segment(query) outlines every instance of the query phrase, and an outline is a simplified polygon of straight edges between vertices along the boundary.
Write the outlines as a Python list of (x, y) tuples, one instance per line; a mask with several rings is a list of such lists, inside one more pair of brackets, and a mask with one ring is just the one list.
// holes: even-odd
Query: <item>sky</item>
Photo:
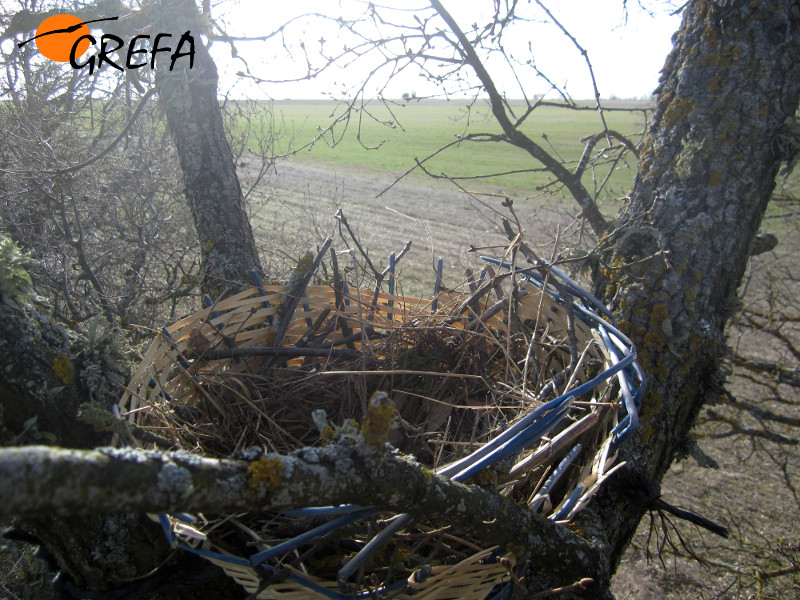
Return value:
[[(355, 47), (361, 39), (343, 34), (333, 21), (337, 17), (363, 17), (368, 11), (367, 1), (355, 0), (227, 0), (215, 6), (213, 15), (231, 35), (255, 37), (264, 36), (276, 30), (279, 25), (302, 13), (319, 13), (317, 17), (293, 21), (280, 35), (267, 40), (236, 42), (237, 57), (232, 57), (229, 45), (216, 42), (212, 50), (221, 72), (221, 91), (237, 96), (284, 98), (320, 98), (353, 94), (353, 85), (362, 83), (379, 64), (380, 54), (373, 52), (357, 61), (347, 57), (336, 61), (332, 67), (311, 81), (281, 82), (302, 77), (306, 73), (308, 61), (319, 65), (319, 50), (331, 57), (344, 46)], [(671, 36), (680, 24), (680, 15), (670, 14), (669, 3), (652, 0), (627, 0), (627, 15), (622, 9), (624, 0), (552, 0), (544, 2), (553, 15), (586, 51), (594, 72), (597, 88), (602, 98), (647, 98), (656, 87), (660, 70), (671, 47)], [(532, 18), (507, 34), (504, 41), (507, 54), (524, 65), (516, 67), (517, 76), (499, 56), (486, 61), (499, 89), (511, 99), (545, 93), (555, 98), (551, 86), (565, 87), (574, 100), (594, 97), (591, 75), (585, 60), (576, 46), (530, 1), (520, 0), (520, 10)], [(398, 98), (406, 92), (426, 96), (441, 93), (441, 86), (431, 84), (410, 67), (390, 78), (388, 66), (374, 74), (367, 88), (367, 95), (380, 93), (389, 98)], [(365, 35), (396, 36), (399, 25), (413, 18), (412, 8), (424, 8), (429, 4), (421, 0), (379, 0), (386, 23), (365, 23)], [(483, 23), (493, 0), (444, 0), (443, 3), (463, 29), (469, 29), (471, 23)], [(525, 64), (530, 59), (548, 77), (547, 81), (537, 77)], [(641, 10), (640, 3), (652, 9), (655, 15)]]

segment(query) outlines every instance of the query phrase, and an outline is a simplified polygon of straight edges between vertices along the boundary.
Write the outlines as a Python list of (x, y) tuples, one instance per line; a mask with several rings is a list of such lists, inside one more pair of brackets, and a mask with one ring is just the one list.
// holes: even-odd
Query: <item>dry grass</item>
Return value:
[[(612, 433), (622, 420), (621, 390), (611, 374), (592, 390), (569, 393), (618, 362), (594, 334), (594, 321), (583, 320), (574, 302), (591, 309), (585, 298), (568, 292), (564, 282), (545, 265), (496, 272), (487, 266), (481, 276), (465, 280), (457, 289), (443, 290), (431, 301), (383, 293), (380, 282), (395, 278), (376, 269), (361, 245), (341, 213), (337, 219), (350, 237), (350, 251), (335, 252), (328, 237), (314, 260), (309, 255), (286, 284), (255, 287), (221, 300), (165, 329), (147, 352), (119, 406), (128, 413), (132, 428), (129, 443), (150, 443), (220, 457), (263, 451), (286, 453), (302, 447), (323, 445), (360, 432), (370, 445), (387, 443), (447, 476), (496, 488), (504, 495), (562, 521), (570, 521), (616, 467)], [(419, 565), (463, 559), (472, 542), (462, 540), (443, 523), (426, 523), (422, 514), (418, 521), (437, 530), (436, 536), (413, 526), (389, 544), (408, 567), (400, 570), (376, 559), (357, 584), (358, 589), (404, 581)], [(305, 522), (273, 516), (248, 515), (204, 525), (214, 530), (212, 544), (223, 538), (225, 551), (246, 557), (254, 546), (273, 546), (308, 528)], [(473, 452), (515, 428), (528, 416), (541, 432), (512, 454), (461, 477)], [(340, 565), (354, 551), (320, 539), (280, 557), (281, 564), (331, 578), (327, 568), (315, 569), (315, 565)], [(534, 256), (519, 234), (497, 254), (516, 264)], [(350, 528), (354, 546), (364, 545), (380, 528), (361, 521)], [(354, 278), (364, 282), (369, 274), (376, 280), (374, 290), (348, 286)], [(551, 475), (568, 454), (572, 464), (559, 479)], [(346, 272), (337, 256), (352, 257), (356, 263)], [(456, 537), (445, 545), (441, 533)], [(561, 404), (544, 405), (559, 396)], [(547, 478), (554, 484), (542, 491)]]

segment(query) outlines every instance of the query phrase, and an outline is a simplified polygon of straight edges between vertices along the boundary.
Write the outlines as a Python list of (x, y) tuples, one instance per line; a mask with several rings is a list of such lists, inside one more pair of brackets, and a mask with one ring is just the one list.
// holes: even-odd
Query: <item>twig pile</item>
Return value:
[[(488, 265), (478, 278), (469, 278), (456, 290), (442, 291), (439, 276), (433, 300), (394, 296), (394, 256), (386, 270), (377, 270), (339, 213), (340, 226), (349, 232), (356, 248), (346, 252), (353, 268), (344, 271), (328, 237), (315, 256), (304, 257), (286, 285), (258, 285), (217, 303), (206, 297), (206, 308), (163, 330), (144, 358), (120, 404), (128, 415), (132, 441), (181, 448), (215, 457), (238, 455), (255, 446), (278, 454), (327, 442), (343, 432), (355, 433), (366, 414), (369, 397), (379, 391), (387, 393), (396, 407), (389, 443), (454, 480), (488, 485), (558, 520), (570, 520), (615, 468), (613, 446), (620, 434), (635, 425), (635, 378), (642, 379), (627, 339), (586, 305), (588, 294), (554, 268), (535, 258), (518, 235), (507, 247), (498, 273)], [(487, 573), (472, 597), (484, 596), (499, 571), (468, 559), (480, 547), (446, 530), (410, 524), (408, 515), (380, 523), (352, 508), (349, 523), (335, 541), (310, 540), (277, 558), (290, 575), (329, 588), (313, 577), (358, 578), (349, 591), (385, 588), (430, 565), (462, 561), (471, 582), (479, 570)], [(300, 518), (281, 516), (229, 519), (214, 544), (239, 554), (291, 540), (310, 525)], [(193, 548), (206, 536), (174, 517), (161, 516), (169, 530)], [(258, 591), (260, 577), (251, 564), (239, 572), (229, 563), (226, 569), (251, 591)], [(359, 558), (365, 544), (380, 530), (380, 541), (392, 540), (377, 554)], [(366, 271), (376, 279), (375, 289), (349, 288), (349, 282)]]

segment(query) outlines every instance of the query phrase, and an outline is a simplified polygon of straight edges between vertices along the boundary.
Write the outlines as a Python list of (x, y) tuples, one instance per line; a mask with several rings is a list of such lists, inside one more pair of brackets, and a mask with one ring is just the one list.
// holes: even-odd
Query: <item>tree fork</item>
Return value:
[[(639, 169), (627, 208), (622, 212), (613, 233), (603, 242), (605, 250), (595, 281), (597, 291), (615, 307), (621, 328), (635, 341), (641, 366), (649, 373), (649, 389), (643, 401), (640, 430), (622, 446), (623, 456), (646, 481), (660, 481), (693, 425), (701, 406), (723, 391), (719, 365), (727, 350), (723, 328), (736, 309), (736, 292), (748, 260), (748, 252), (773, 189), (780, 166), (788, 157), (780, 153), (778, 142), (787, 122), (794, 118), (800, 96), (800, 3), (784, 0), (713, 2), (694, 0), (688, 4), (661, 77), (653, 123), (643, 147)], [(642, 511), (620, 511), (613, 506), (626, 490), (608, 487), (600, 507), (616, 565), (636, 528)]]

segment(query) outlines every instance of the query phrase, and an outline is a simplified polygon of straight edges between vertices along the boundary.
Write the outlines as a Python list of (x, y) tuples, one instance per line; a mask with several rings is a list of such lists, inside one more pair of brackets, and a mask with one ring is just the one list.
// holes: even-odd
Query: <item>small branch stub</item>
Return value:
[(392, 427), (392, 420), (396, 411), (395, 407), (388, 395), (384, 392), (375, 392), (369, 401), (367, 411), (362, 425), (361, 432), (367, 442), (368, 446), (376, 450), (381, 450), (387, 441), (389, 431)]

